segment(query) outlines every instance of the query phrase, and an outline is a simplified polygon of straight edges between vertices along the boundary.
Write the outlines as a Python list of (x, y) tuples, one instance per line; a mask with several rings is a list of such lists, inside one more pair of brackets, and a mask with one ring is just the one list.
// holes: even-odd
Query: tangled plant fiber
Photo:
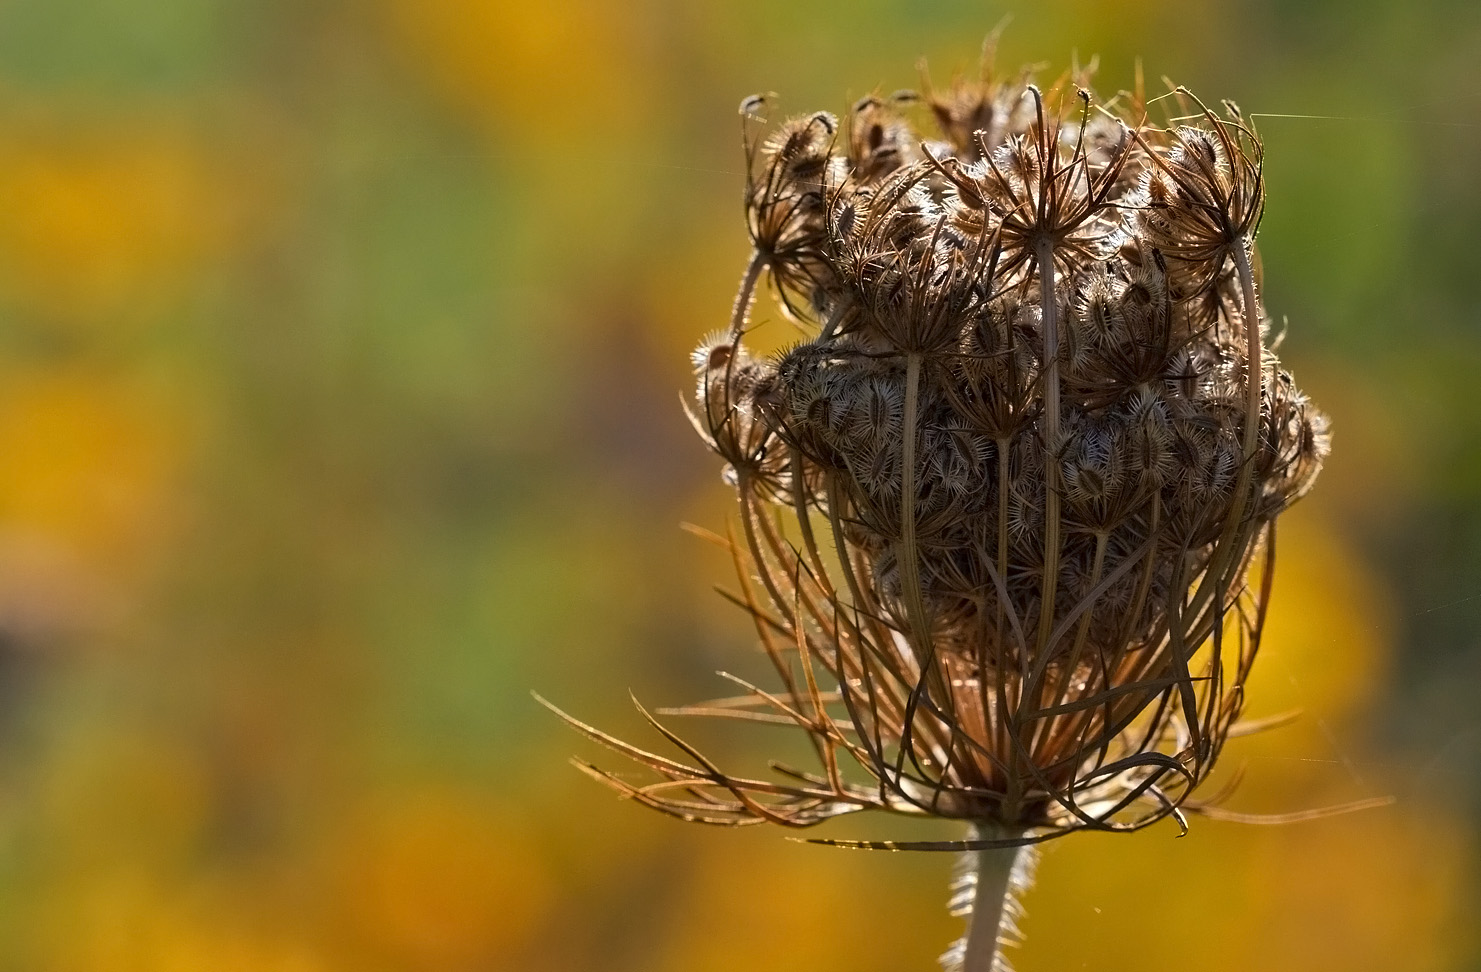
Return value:
[[(1128, 831), (1217, 806), (1192, 799), (1236, 727), (1272, 588), (1275, 518), (1312, 486), (1328, 449), (1327, 425), (1268, 349), (1254, 240), (1265, 198), (1260, 138), (1232, 102), (1216, 114), (1180, 87), (1157, 100), (1178, 114), (1155, 127), (1140, 89), (1100, 103), (1089, 91), (1089, 72), (1071, 72), (1041, 90), (1028, 73), (1001, 79), (986, 58), (980, 78), (857, 103), (843, 121), (823, 111), (763, 130), (761, 97), (742, 103), (748, 171), (744, 209), (753, 250), (729, 326), (697, 349), (695, 428), (722, 460), (739, 502), (739, 531), (714, 539), (733, 554), (741, 588), (732, 598), (752, 619), (781, 684), (769, 690), (738, 680), (742, 695), (671, 711), (680, 714), (795, 725), (808, 735), (819, 761), (815, 771), (779, 765), (772, 780), (731, 775), (644, 711), (684, 760), (652, 754), (571, 719), (585, 734), (656, 771), (658, 782), (635, 784), (583, 762), (583, 768), (637, 802), (687, 820), (730, 825), (770, 822), (798, 829), (866, 809), (967, 821), (971, 840), (906, 843), (823, 841), (851, 846), (971, 852), (955, 903), (975, 916), (945, 964), (973, 972), (999, 967), (1005, 908), (1020, 847), (1078, 830)], [(758, 360), (746, 348), (750, 311), (764, 274), (807, 339), (779, 356)], [(909, 118), (928, 116), (935, 132), (922, 135)]]

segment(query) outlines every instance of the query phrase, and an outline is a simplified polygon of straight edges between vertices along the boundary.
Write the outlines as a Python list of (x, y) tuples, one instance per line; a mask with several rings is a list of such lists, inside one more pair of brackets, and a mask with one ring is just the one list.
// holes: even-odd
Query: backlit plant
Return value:
[[(1234, 104), (1215, 112), (1178, 87), (1151, 106), (1139, 90), (1099, 102), (1081, 71), (1039, 88), (1028, 73), (1003, 79), (988, 69), (947, 89), (861, 99), (843, 119), (822, 111), (764, 129), (764, 98), (746, 100), (746, 222), (753, 248), (730, 325), (697, 349), (694, 427), (720, 458), (739, 502), (738, 526), (727, 539), (741, 583), (735, 599), (751, 617), (780, 684), (674, 712), (798, 726), (816, 749), (816, 768), (781, 767), (771, 779), (732, 775), (654, 719), (682, 759), (651, 754), (574, 720), (583, 732), (654, 770), (659, 780), (640, 784), (582, 764), (632, 800), (687, 820), (730, 825), (770, 822), (797, 829), (865, 810), (963, 820), (973, 827), (968, 841), (836, 843), (896, 849), (963, 850), (975, 855), (957, 903), (974, 917), (946, 964), (975, 972), (998, 966), (1005, 905), (1020, 847), (1079, 830), (1129, 831), (1210, 807), (1193, 799), (1236, 726), (1271, 593), (1275, 518), (1312, 486), (1328, 449), (1327, 420), (1300, 393), (1267, 344), (1255, 242), (1265, 197), (1260, 138)], [(805, 337), (784, 354), (760, 359), (746, 349), (751, 309), (764, 277)], [(1166, 124), (1149, 124), (1149, 107), (1175, 114)]]

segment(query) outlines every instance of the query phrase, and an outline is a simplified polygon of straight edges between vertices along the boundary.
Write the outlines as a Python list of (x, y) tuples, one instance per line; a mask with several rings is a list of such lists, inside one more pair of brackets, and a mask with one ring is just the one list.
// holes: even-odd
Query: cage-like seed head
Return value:
[(984, 72), (980, 79), (924, 90), (918, 128), (907, 99), (864, 98), (844, 121), (819, 112), (748, 137), (747, 223), (756, 258), (806, 338), (770, 363), (750, 358), (741, 327), (709, 340), (697, 353), (697, 429), (733, 471), (742, 527), (731, 541), (743, 591), (734, 598), (753, 618), (782, 686), (707, 710), (798, 725), (812, 739), (822, 766), (767, 782), (722, 773), (685, 743), (691, 764), (623, 748), (665, 778), (650, 788), (607, 779), (638, 801), (692, 820), (806, 826), (864, 808), (968, 819), (1042, 837), (1082, 829), (1129, 830), (1200, 806), (1195, 797), (1238, 717), (1270, 585), (1245, 576), (1274, 569), (1264, 545), (1278, 514), (1310, 490), (1329, 448), (1328, 424), (1267, 348), (1252, 246), (1264, 204), (1263, 145), (1236, 108), (1219, 117), (1176, 88), (1177, 111), (1198, 121), (1159, 129), (1143, 122), (1140, 96), (1098, 103), (1078, 75), (1041, 87)]

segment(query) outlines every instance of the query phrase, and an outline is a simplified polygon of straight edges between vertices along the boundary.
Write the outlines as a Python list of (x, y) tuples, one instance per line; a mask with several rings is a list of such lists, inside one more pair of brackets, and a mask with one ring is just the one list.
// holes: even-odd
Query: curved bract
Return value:
[[(1080, 829), (1134, 829), (1189, 807), (1239, 715), (1272, 584), (1274, 519), (1313, 484), (1327, 450), (1326, 422), (1263, 345), (1264, 315), (1251, 262), (1264, 196), (1261, 141), (1234, 105), (1217, 115), (1179, 88), (1163, 98), (1180, 122), (1152, 126), (1140, 93), (1097, 102), (1085, 77), (1066, 76), (1041, 90), (1023, 76), (1001, 80), (991, 74), (917, 97), (865, 98), (843, 119), (821, 112), (760, 131), (761, 98), (746, 101), (746, 223), (754, 248), (731, 326), (698, 349), (695, 427), (724, 462), (739, 502), (739, 524), (727, 540), (742, 586), (735, 599), (751, 617), (781, 683), (677, 712), (797, 726), (812, 739), (819, 765), (757, 780), (726, 772), (654, 720), (683, 758), (655, 756), (577, 723), (587, 733), (653, 769), (662, 779), (645, 785), (587, 769), (641, 803), (696, 822), (804, 826), (869, 808), (972, 821), (1016, 844)], [(764, 276), (807, 337), (782, 356), (760, 361), (746, 350), (749, 308)], [(991, 845), (983, 841), (878, 846), (937, 848)], [(929, 116), (936, 130), (919, 132), (911, 115)]]

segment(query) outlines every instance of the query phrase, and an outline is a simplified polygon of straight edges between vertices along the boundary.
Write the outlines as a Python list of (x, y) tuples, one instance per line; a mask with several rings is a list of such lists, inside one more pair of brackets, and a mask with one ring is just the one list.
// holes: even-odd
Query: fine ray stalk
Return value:
[[(928, 90), (919, 111), (908, 97), (863, 98), (844, 116), (820, 111), (766, 125), (764, 97), (745, 100), (746, 228), (752, 247), (728, 324), (695, 351), (694, 428), (718, 458), (736, 498), (739, 523), (705, 537), (729, 553), (736, 581), (724, 594), (753, 624), (771, 680), (729, 679), (726, 698), (641, 714), (674, 755), (653, 753), (562, 713), (587, 738), (635, 762), (648, 776), (633, 780), (582, 761), (580, 768), (634, 802), (694, 823), (812, 828), (848, 814), (871, 812), (969, 823), (967, 840), (818, 840), (854, 848), (967, 852), (972, 920), (947, 962), (963, 972), (997, 972), (1025, 846), (1081, 831), (1132, 832), (1169, 820), (1185, 830), (1190, 814), (1251, 819), (1198, 794), (1236, 728), (1274, 588), (1276, 519), (1311, 489), (1329, 449), (1328, 422), (1261, 341), (1264, 313), (1250, 258), (1264, 202), (1263, 145), (1234, 106), (1218, 117), (1180, 88), (1168, 95), (1182, 115), (1161, 127), (1148, 121), (1143, 92), (1099, 101), (1081, 70), (1039, 87), (1028, 72), (1002, 78), (986, 64), (980, 78)], [(815, 765), (770, 764), (770, 774), (733, 772), (668, 723), (703, 718), (791, 726), (808, 738)], [(751, 311), (764, 280), (803, 339), (778, 355), (753, 355)]]

